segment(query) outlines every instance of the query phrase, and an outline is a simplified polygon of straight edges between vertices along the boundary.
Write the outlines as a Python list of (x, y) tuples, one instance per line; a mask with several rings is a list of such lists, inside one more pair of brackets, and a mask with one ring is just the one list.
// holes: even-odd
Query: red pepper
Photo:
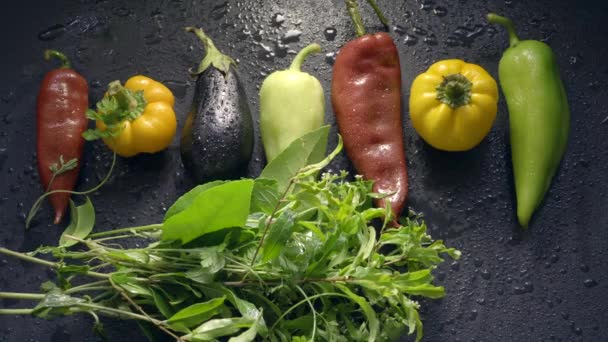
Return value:
[[(401, 115), (401, 75), (398, 51), (391, 37), (386, 33), (365, 34), (356, 0), (345, 0), (360, 38), (348, 42), (339, 52), (333, 67), (332, 102), (339, 130), (343, 137), (346, 153), (357, 171), (366, 179), (374, 180), (374, 191), (380, 193), (392, 193), (387, 198), (376, 201), (376, 206), (385, 207), (385, 200), (390, 201), (392, 211), (396, 218), (401, 213), (407, 197), (408, 187), (407, 171), (403, 139), (403, 129)], [(384, 18), (373, 1), (368, 0), (384, 24)]]
[[(77, 180), (80, 167), (84, 141), (81, 134), (87, 129), (87, 120), (85, 113), (88, 108), (88, 85), (85, 78), (72, 69), (66, 56), (56, 50), (46, 50), (44, 59), (49, 60), (53, 57), (58, 58), (62, 63), (61, 67), (47, 73), (43, 79), (37, 100), (37, 152), (38, 170), (41, 182), (46, 191), (63, 190), (73, 190)], [(68, 205), (70, 194), (66, 192), (50, 194), (49, 199), (55, 211), (54, 224), (59, 223), (64, 215)], [(60, 169), (63, 164), (76, 159), (77, 165), (54, 177), (53, 166)]]

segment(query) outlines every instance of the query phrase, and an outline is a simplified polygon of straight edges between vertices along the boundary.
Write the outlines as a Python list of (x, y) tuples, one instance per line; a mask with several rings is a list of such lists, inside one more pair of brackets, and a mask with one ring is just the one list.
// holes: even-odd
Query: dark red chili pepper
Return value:
[[(366, 179), (373, 180), (375, 193), (393, 193), (384, 200), (378, 200), (375, 206), (384, 207), (384, 201), (389, 199), (394, 216), (398, 217), (405, 204), (408, 188), (408, 182), (403, 140), (403, 129), (401, 115), (401, 77), (398, 51), (391, 37), (386, 33), (365, 34), (356, 0), (345, 0), (359, 37), (346, 44), (339, 52), (333, 67), (332, 102), (339, 130), (343, 137), (346, 152), (357, 171)], [(373, 1), (368, 0), (384, 24), (386, 22)]]
[[(66, 56), (56, 50), (46, 50), (44, 56), (47, 61), (53, 57), (58, 58), (62, 63), (61, 67), (48, 72), (43, 79), (37, 100), (37, 152), (38, 170), (41, 182), (46, 191), (61, 190), (73, 190), (77, 180), (80, 167), (84, 141), (81, 134), (87, 129), (87, 120), (85, 113), (88, 108), (88, 85), (85, 78), (72, 69)], [(48, 197), (55, 211), (54, 224), (59, 223), (67, 210), (70, 193), (54, 193)], [(76, 159), (77, 165), (65, 168), (63, 172), (58, 172), (65, 164)]]

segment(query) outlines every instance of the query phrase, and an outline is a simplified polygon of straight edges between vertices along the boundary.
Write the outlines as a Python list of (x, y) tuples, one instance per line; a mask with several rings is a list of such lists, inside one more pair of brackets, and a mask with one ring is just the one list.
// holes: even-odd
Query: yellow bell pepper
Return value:
[(496, 117), (498, 97), (498, 88), (496, 82), (482, 67), (456, 59), (440, 61), (432, 65), (426, 72), (419, 75), (412, 84), (409, 103), (410, 115), (413, 126), (419, 135), (429, 144), (438, 149), (448, 151), (463, 151), (468, 150), (478, 145), (489, 132)]
[(174, 104), (174, 97), (171, 91), (164, 85), (150, 78), (143, 76), (134, 76), (125, 83), (124, 87), (117, 81), (111, 82), (104, 99), (97, 104), (97, 112), (87, 114), (96, 121), (97, 130), (84, 136), (88, 139), (95, 138), (102, 138), (105, 144), (119, 155), (125, 157), (133, 156), (139, 153), (154, 153), (163, 150), (169, 146), (176, 132), (176, 116), (173, 108)]

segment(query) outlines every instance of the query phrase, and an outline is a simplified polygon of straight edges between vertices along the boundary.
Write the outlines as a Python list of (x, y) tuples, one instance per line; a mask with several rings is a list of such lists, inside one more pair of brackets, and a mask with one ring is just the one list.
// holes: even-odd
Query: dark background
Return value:
[[(433, 236), (463, 251), (461, 262), (447, 262), (435, 272), (439, 282), (446, 286), (448, 294), (443, 300), (421, 303), (427, 341), (608, 341), (608, 268), (606, 261), (608, 245), (608, 205), (606, 188), (608, 171), (608, 63), (608, 4), (603, 1), (471, 1), (420, 1), (378, 0), (391, 22), (390, 28), (401, 54), (406, 141), (410, 183), (410, 207), (425, 214)], [(57, 241), (63, 227), (51, 226), (51, 212), (46, 205), (29, 232), (23, 230), (25, 214), (41, 191), (35, 164), (35, 100), (42, 74), (54, 67), (41, 59), (44, 48), (61, 48), (90, 83), (91, 103), (99, 99), (107, 82), (141, 73), (165, 82), (174, 92), (180, 130), (194, 91), (186, 69), (197, 65), (204, 53), (197, 40), (181, 30), (186, 25), (202, 26), (224, 52), (238, 59), (252, 108), (257, 117), (257, 92), (262, 79), (274, 69), (287, 67), (295, 51), (316, 40), (323, 46), (323, 54), (311, 57), (303, 68), (319, 77), (327, 92), (327, 121), (336, 129), (329, 99), (331, 66), (336, 50), (355, 35), (342, 0), (220, 1), (153, 0), (149, 1), (11, 1), (0, 14), (1, 57), (0, 112), (0, 245), (25, 252)], [(413, 130), (407, 115), (407, 100), (412, 79), (436, 60), (458, 57), (485, 67), (496, 79), (498, 61), (508, 42), (505, 31), (487, 24), (484, 15), (491, 10), (510, 16), (516, 22), (520, 37), (545, 40), (555, 50), (569, 98), (572, 116), (570, 143), (554, 183), (528, 231), (524, 232), (516, 226), (508, 134), (508, 114), (502, 97), (495, 126), (481, 145), (467, 153), (443, 153), (426, 146)], [(97, 230), (159, 222), (169, 204), (194, 185), (181, 166), (177, 138), (167, 152), (120, 160), (112, 181), (91, 197), (97, 210)], [(28, 317), (0, 317), (0, 341), (95, 341), (89, 317), (76, 316), (48, 322)], [(36, 291), (40, 283), (53, 275), (43, 268), (0, 256), (0, 291)], [(112, 155), (100, 142), (87, 144), (79, 189), (89, 189), (104, 176)], [(106, 320), (110, 341), (143, 340), (134, 324)], [(256, 176), (264, 162), (259, 136), (249, 176)], [(368, 6), (363, 5), (363, 16), (369, 31), (382, 29)], [(34, 303), (2, 300), (0, 306), (8, 308), (28, 307)], [(343, 154), (330, 166), (334, 170), (351, 167)]]

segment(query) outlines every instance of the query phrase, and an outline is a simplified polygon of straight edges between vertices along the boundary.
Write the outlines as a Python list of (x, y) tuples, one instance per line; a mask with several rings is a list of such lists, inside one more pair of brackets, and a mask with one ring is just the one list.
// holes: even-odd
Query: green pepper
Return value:
[(523, 227), (527, 227), (534, 212), (542, 201), (566, 149), (568, 138), (570, 115), (566, 93), (562, 82), (554, 53), (547, 44), (534, 40), (520, 41), (515, 32), (513, 23), (507, 18), (491, 13), (487, 17), (490, 22), (504, 26), (509, 34), (510, 46), (504, 53), (499, 64), (499, 73), (500, 83), (508, 105), (510, 122), (510, 136), (517, 205), (517, 214), (519, 222)]
[(273, 159), (293, 141), (301, 136), (322, 126), (324, 122), (325, 106), (324, 92), (321, 84), (316, 78), (307, 73), (301, 71), (301, 66), (306, 57), (312, 53), (317, 53), (322, 50), (318, 44), (311, 44), (300, 51), (296, 56), (289, 69), (274, 72), (265, 79), (260, 90), (260, 128), (263, 143), (268, 163)]

